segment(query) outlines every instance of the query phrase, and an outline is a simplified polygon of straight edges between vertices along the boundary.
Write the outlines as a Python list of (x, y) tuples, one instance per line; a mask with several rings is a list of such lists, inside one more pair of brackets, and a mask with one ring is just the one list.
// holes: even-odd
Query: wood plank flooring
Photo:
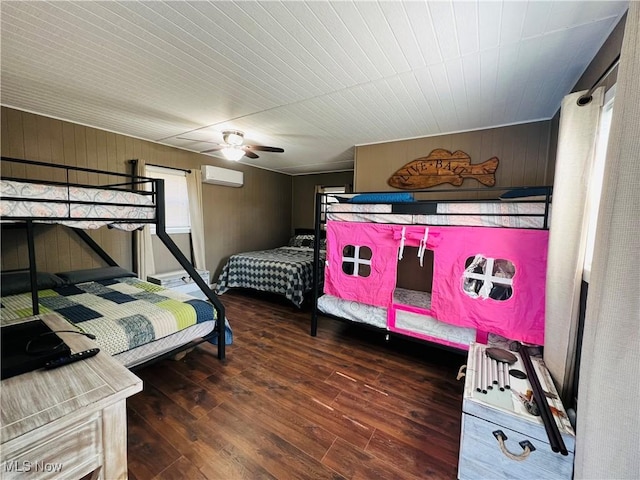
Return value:
[(234, 334), (234, 344), (227, 347), (227, 361), (218, 362), (214, 345), (199, 346), (180, 361), (166, 360), (135, 372), (144, 382), (144, 391), (128, 399), (128, 450), (129, 478), (134, 480), (165, 479), (408, 479), (456, 479), (463, 383), (455, 379), (459, 367), (467, 361), (464, 355), (410, 341), (394, 339), (386, 343), (382, 335), (354, 325), (321, 316), (317, 338), (309, 335), (310, 308), (299, 310), (282, 299), (241, 291), (232, 291), (222, 296)]

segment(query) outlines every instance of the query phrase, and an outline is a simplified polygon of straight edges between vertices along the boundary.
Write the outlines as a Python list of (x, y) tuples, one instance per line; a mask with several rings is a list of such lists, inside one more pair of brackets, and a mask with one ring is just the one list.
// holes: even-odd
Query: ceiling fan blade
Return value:
[(259, 156), (253, 152), (249, 150), (245, 147), (243, 147), (243, 149), (245, 152), (245, 156), (246, 156), (253, 159), (259, 158)]
[(244, 148), (252, 150), (270, 152), (279, 153), (283, 153), (284, 149), (278, 147), (274, 147), (257, 145), (245, 145)]
[(226, 145), (219, 145), (217, 146), (212, 148), (204, 151), (198, 152), (201, 153), (207, 153), (220, 150), (226, 147)]

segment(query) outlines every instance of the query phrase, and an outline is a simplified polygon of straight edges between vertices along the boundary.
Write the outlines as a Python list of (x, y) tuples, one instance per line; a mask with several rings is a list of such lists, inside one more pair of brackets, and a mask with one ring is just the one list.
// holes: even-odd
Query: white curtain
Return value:
[(605, 90), (601, 87), (594, 92), (592, 101), (585, 106), (578, 106), (577, 101), (585, 92), (577, 92), (566, 96), (561, 104), (557, 155), (554, 181), (548, 255), (548, 268), (546, 282), (546, 307), (544, 360), (564, 400), (574, 395), (571, 391), (576, 353), (576, 334), (578, 322), (580, 293), (588, 223), (586, 208), (587, 193), (595, 150), (599, 118)]
[(191, 225), (191, 237), (193, 252), (193, 263), (196, 268), (201, 269), (206, 269), (205, 264), (205, 250), (204, 231), (202, 191), (201, 171), (198, 169), (193, 169), (186, 176), (187, 186), (189, 201), (189, 210)]
[[(134, 234), (137, 238), (137, 249), (135, 253), (137, 258), (138, 270), (138, 277), (143, 280), (147, 280), (147, 276), (155, 274), (155, 266), (150, 229), (150, 225), (145, 225), (142, 230), (135, 231)], [(144, 160), (138, 159), (137, 161), (135, 174), (139, 176), (145, 176), (146, 165)]]
[(640, 31), (640, 2), (630, 2), (618, 73), (616, 92), (598, 221), (586, 312), (578, 392), (575, 479), (640, 479), (640, 473)]

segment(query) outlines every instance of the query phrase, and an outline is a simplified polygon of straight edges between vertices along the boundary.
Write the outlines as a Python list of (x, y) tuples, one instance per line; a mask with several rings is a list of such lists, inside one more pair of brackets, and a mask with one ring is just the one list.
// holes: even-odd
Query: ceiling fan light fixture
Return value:
[(230, 130), (223, 132), (223, 136), (224, 142), (230, 145), (235, 146), (239, 146), (243, 144), (244, 138), (244, 133), (239, 131)]
[(236, 146), (230, 146), (222, 149), (221, 152), (226, 159), (232, 161), (239, 161), (245, 154), (244, 150)]

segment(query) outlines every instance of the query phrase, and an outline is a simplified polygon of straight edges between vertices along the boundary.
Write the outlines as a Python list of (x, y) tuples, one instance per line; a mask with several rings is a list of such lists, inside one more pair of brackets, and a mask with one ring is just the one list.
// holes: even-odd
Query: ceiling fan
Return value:
[(244, 133), (237, 130), (226, 130), (222, 132), (224, 144), (220, 144), (213, 148), (200, 152), (201, 153), (208, 153), (216, 151), (220, 151), (228, 160), (237, 161), (241, 159), (245, 155), (250, 158), (260, 158), (254, 151), (261, 151), (277, 153), (283, 153), (284, 149), (278, 147), (274, 147), (258, 145), (243, 145), (244, 139)]

